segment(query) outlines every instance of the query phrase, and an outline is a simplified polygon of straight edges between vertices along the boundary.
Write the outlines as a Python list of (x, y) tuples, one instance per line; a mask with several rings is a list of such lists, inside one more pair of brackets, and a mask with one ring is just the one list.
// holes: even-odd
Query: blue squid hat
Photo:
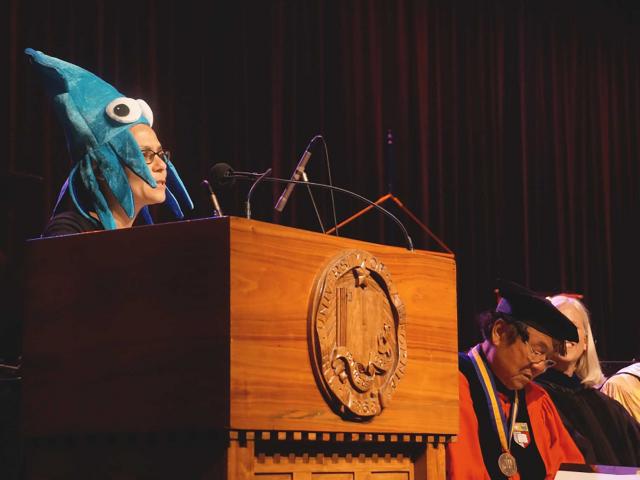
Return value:
[[(107, 201), (100, 189), (94, 168), (101, 172), (104, 180), (119, 203), (131, 219), (135, 214), (133, 197), (125, 170), (125, 165), (154, 189), (157, 185), (149, 170), (138, 144), (129, 129), (135, 124), (145, 124), (151, 127), (153, 123), (153, 112), (144, 100), (128, 98), (97, 76), (77, 66), (28, 48), (25, 52), (44, 79), (48, 93), (52, 96), (56, 112), (63, 125), (69, 149), (73, 162), (73, 167), (61, 191), (54, 209), (55, 213), (63, 196), (67, 191), (79, 212), (88, 219), (92, 219), (88, 212), (95, 211), (105, 229), (115, 229), (116, 225)], [(166, 158), (167, 169), (166, 192), (166, 203), (178, 218), (183, 218), (182, 206), (193, 210), (193, 203), (173, 164)], [(146, 206), (140, 212), (148, 224), (152, 222)]]

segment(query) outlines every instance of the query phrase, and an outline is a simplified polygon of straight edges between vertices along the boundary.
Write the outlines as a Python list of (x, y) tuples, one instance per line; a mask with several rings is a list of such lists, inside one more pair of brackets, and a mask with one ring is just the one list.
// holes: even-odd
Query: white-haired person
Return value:
[(552, 399), (567, 429), (585, 458), (586, 463), (622, 466), (640, 466), (640, 425), (618, 402), (601, 393), (598, 388), (605, 380), (600, 365), (590, 324), (589, 313), (583, 304), (577, 299), (562, 294), (549, 298), (554, 306), (575, 324), (579, 335), (578, 342), (566, 341), (566, 354), (557, 353), (551, 358), (556, 363), (545, 371), (538, 371), (535, 381), (545, 389)]

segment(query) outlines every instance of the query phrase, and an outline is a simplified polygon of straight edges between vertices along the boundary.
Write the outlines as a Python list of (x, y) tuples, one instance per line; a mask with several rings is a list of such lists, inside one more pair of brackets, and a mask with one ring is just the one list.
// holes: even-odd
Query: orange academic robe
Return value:
[[(525, 396), (532, 430), (535, 437), (537, 447), (547, 472), (545, 479), (553, 479), (561, 463), (584, 463), (584, 458), (563, 425), (558, 413), (548, 394), (540, 386), (530, 383), (525, 388)], [(447, 478), (457, 480), (491, 480), (484, 464), (478, 432), (478, 424), (467, 378), (459, 371), (460, 428), (457, 442), (448, 444), (446, 449), (447, 465)], [(510, 406), (505, 395), (499, 394), (500, 404), (508, 419)], [(512, 479), (520, 480), (520, 475), (516, 474)]]

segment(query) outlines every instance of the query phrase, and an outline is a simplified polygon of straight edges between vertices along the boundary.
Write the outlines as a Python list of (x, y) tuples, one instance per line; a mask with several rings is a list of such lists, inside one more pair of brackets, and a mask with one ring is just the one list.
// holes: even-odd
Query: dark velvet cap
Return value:
[(558, 340), (578, 341), (578, 334), (576, 326), (548, 300), (523, 286), (511, 281), (498, 279), (497, 284), (498, 292), (501, 298), (496, 308), (496, 312), (500, 313), (506, 320), (518, 320)]

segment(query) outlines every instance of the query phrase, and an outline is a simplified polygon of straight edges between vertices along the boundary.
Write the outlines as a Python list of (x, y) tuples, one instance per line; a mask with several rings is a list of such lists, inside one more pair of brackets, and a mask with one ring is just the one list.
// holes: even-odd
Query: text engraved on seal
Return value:
[(311, 299), (309, 323), (310, 354), (317, 381), (325, 397), (336, 412), (346, 419), (363, 420), (380, 414), (389, 403), (405, 371), (407, 361), (405, 308), (392, 281), (389, 271), (376, 257), (363, 250), (347, 250), (332, 260), (316, 280), (316, 286)]

